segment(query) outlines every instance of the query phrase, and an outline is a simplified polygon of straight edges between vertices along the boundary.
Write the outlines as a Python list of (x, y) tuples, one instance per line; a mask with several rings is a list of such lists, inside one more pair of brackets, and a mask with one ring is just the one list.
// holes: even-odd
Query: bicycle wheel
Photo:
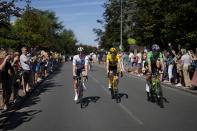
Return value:
[(163, 99), (163, 95), (161, 86), (158, 82), (157, 95), (158, 99), (158, 103), (161, 108), (164, 108)]
[(92, 62), (90, 65), (90, 71), (92, 71)]
[(114, 91), (115, 88), (114, 77), (113, 75), (112, 85), (111, 92), (111, 98), (114, 99), (115, 97), (115, 91), (114, 93), (115, 89)]
[(117, 79), (114, 83), (114, 91), (116, 102), (116, 103), (120, 103), (121, 101), (121, 99), (118, 92), (118, 83)]
[(78, 83), (78, 98), (80, 101), (83, 95), (83, 91), (82, 82), (80, 80)]

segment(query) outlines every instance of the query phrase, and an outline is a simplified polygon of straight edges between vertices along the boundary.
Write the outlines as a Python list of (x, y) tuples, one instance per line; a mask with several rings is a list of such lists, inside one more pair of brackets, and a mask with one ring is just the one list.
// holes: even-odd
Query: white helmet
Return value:
[(82, 52), (84, 50), (83, 47), (79, 47), (77, 50), (78, 52)]

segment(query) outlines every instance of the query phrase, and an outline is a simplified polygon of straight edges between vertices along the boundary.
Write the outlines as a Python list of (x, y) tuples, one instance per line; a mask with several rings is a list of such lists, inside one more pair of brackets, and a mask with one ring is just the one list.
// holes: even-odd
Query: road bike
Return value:
[(112, 83), (110, 91), (111, 91), (111, 98), (116, 100), (117, 103), (120, 103), (121, 101), (121, 96), (119, 95), (118, 84), (119, 80), (117, 79), (116, 81), (116, 77), (120, 78), (119, 77), (119, 73), (112, 73)]
[(93, 61), (90, 61), (89, 64), (89, 70), (92, 71)]
[[(82, 77), (81, 75), (79, 76), (75, 76), (74, 79), (77, 80), (77, 89), (78, 99), (77, 104), (80, 103), (80, 107), (83, 108), (83, 103), (84, 105), (83, 100), (83, 88), (82, 81)], [(86, 80), (88, 80), (88, 77), (86, 76), (82, 76), (84, 77), (85, 77)]]
[(156, 72), (151, 74), (151, 82), (150, 95), (147, 94), (148, 100), (155, 101), (156, 99), (157, 104), (162, 108), (164, 107), (163, 102), (163, 94), (160, 82), (159, 83), (159, 78), (158, 74), (159, 74), (157, 70)]

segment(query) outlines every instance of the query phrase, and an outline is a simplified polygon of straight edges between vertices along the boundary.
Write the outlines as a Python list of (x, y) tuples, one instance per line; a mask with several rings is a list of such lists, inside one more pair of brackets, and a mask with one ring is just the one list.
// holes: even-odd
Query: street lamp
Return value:
[(123, 52), (122, 47), (123, 49), (122, 40), (122, 0), (120, 0), (121, 4), (121, 14), (120, 18), (121, 16), (120, 29), (120, 47), (119, 47), (121, 52), (122, 50)]

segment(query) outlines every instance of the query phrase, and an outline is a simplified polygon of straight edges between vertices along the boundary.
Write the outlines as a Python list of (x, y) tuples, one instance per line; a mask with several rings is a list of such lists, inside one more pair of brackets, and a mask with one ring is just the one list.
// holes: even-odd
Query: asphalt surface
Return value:
[[(41, 87), (30, 97), (26, 100), (22, 107), (13, 114), (5, 124), (4, 130), (29, 131), (106, 131), (149, 131), (197, 131), (197, 96), (175, 89), (163, 87), (163, 93), (166, 100), (164, 104), (165, 108), (161, 108), (155, 103), (149, 102), (146, 100), (145, 87), (145, 81), (140, 79), (135, 78), (127, 74), (125, 74), (123, 78), (120, 79), (119, 88), (121, 95), (122, 93), (121, 103), (117, 103), (111, 99), (110, 93), (107, 88), (107, 80), (104, 69), (99, 66), (93, 66), (93, 71), (89, 72), (88, 89), (84, 94), (85, 104), (84, 108), (80, 109), (80, 104), (77, 104), (73, 101), (74, 95), (72, 73), (72, 67), (71, 63), (61, 64), (61, 67), (43, 83)], [(124, 96), (128, 95), (128, 99)]]

